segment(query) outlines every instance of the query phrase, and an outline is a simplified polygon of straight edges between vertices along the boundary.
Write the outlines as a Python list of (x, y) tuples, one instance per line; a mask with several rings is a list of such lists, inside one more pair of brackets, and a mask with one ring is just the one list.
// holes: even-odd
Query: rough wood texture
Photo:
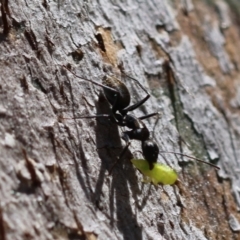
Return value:
[[(199, 239), (239, 239), (240, 223), (240, 178), (239, 174), (240, 138), (240, 102), (239, 63), (240, 36), (237, 24), (238, 2), (229, 1), (231, 8), (223, 1), (193, 1), (189, 0), (175, 1), (160, 0), (146, 1), (84, 1), (70, 0), (16, 1), (1, 0), (0, 77), (0, 204), (0, 240), (19, 239)], [(140, 108), (133, 112), (137, 116), (157, 111), (161, 112), (160, 121), (153, 118), (145, 120), (161, 150), (183, 152), (216, 163), (222, 169), (217, 172), (208, 166), (187, 162), (181, 169), (179, 161), (187, 160), (171, 155), (159, 156), (159, 162), (168, 164), (179, 172), (179, 183), (173, 186), (155, 186), (141, 183), (142, 177), (130, 163), (131, 155), (140, 157), (141, 146), (137, 141), (133, 141), (123, 161), (116, 166), (109, 177), (108, 172), (125, 143), (121, 139), (121, 129), (106, 119), (62, 119), (110, 112), (109, 105), (98, 87), (78, 78), (61, 66), (70, 64), (76, 74), (101, 82), (101, 78), (107, 73), (121, 69), (139, 80), (153, 96)], [(132, 94), (134, 102), (144, 97), (134, 81), (124, 78)], [(166, 64), (170, 66), (170, 70), (166, 72)]]

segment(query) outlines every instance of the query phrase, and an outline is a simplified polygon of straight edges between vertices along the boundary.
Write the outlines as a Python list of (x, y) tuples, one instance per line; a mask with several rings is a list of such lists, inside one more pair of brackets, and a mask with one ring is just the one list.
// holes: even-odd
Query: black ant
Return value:
[(149, 164), (150, 170), (153, 168), (153, 165), (157, 160), (159, 152), (159, 149), (157, 145), (154, 141), (150, 139), (150, 133), (148, 129), (142, 120), (153, 116), (159, 113), (154, 113), (143, 116), (138, 118), (131, 114), (128, 114), (128, 112), (132, 111), (139, 107), (143, 104), (149, 99), (150, 95), (146, 90), (136, 79), (132, 78), (131, 79), (137, 82), (137, 83), (147, 95), (143, 99), (136, 103), (130, 106), (131, 97), (129, 91), (124, 83), (115, 77), (111, 77), (105, 76), (101, 84), (95, 81), (81, 77), (77, 75), (65, 66), (63, 66), (75, 76), (90, 82), (94, 84), (102, 87), (105, 95), (108, 101), (112, 105), (111, 112), (107, 114), (92, 116), (87, 116), (83, 118), (108, 117), (111, 121), (119, 126), (124, 127), (131, 129), (131, 130), (123, 132), (122, 138), (126, 143), (126, 145), (120, 154), (117, 160), (120, 160), (128, 148), (130, 144), (130, 140), (137, 140), (141, 141), (142, 145), (142, 149), (143, 155)]
[[(138, 84), (147, 95), (143, 99), (136, 103), (130, 106), (131, 97), (129, 91), (124, 83), (115, 77), (111, 77), (105, 76), (102, 81), (102, 84), (97, 82), (77, 75), (70, 69), (66, 66), (62, 66), (69, 71), (78, 78), (85, 80), (103, 88), (104, 93), (108, 101), (112, 106), (111, 110), (109, 114), (103, 114), (92, 116), (78, 117), (81, 118), (92, 118), (105, 117), (109, 118), (112, 122), (122, 127), (126, 127), (130, 129), (129, 131), (124, 131), (122, 138), (126, 143), (126, 145), (120, 154), (117, 160), (114, 164), (110, 170), (111, 171), (115, 165), (122, 157), (128, 148), (130, 144), (130, 140), (137, 140), (141, 141), (142, 147), (142, 152), (144, 157), (149, 165), (149, 169), (152, 170), (154, 166), (158, 159), (159, 149), (157, 145), (150, 137), (150, 133), (148, 129), (142, 120), (159, 114), (157, 112), (153, 113), (140, 117), (139, 118), (131, 114), (128, 114), (128, 112), (135, 110), (143, 104), (149, 99), (150, 95), (144, 87), (135, 79), (130, 77), (133, 80)], [(199, 159), (188, 156), (184, 154), (180, 153), (161, 151), (161, 153), (171, 153), (191, 158), (196, 160), (218, 168), (218, 167), (212, 164)]]

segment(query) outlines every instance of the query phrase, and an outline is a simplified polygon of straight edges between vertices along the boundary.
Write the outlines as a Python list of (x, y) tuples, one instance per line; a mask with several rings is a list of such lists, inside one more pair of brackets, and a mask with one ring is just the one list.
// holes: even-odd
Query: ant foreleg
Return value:
[(75, 119), (90, 118), (108, 118), (112, 117), (108, 114), (100, 114), (98, 115), (94, 115), (90, 116), (92, 115), (88, 116), (84, 116), (69, 118), (62, 118), (65, 119)]
[(120, 126), (125, 126), (125, 125), (120, 123), (123, 123), (121, 122), (122, 120), (122, 116), (120, 114), (116, 114), (110, 113), (112, 114), (100, 114), (96, 115), (84, 116), (69, 118), (61, 118), (64, 119), (79, 119), (90, 118), (88, 119), (95, 118), (108, 118), (111, 122)]
[(159, 112), (154, 112), (156, 113), (153, 113), (146, 115), (143, 116), (138, 118), (138, 119), (143, 120), (151, 117), (156, 115), (160, 115)]
[(130, 106), (125, 108), (126, 109), (121, 110), (121, 112), (123, 115), (130, 111), (132, 111), (139, 107), (147, 101), (150, 97), (149, 93), (147, 96), (138, 102)]

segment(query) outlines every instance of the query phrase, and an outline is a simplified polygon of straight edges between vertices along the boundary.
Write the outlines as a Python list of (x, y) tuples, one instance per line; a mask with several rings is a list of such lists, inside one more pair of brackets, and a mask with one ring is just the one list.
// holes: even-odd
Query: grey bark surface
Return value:
[[(224, 1), (216, 1), (209, 5), (203, 1), (170, 1), (164, 0), (142, 1), (34, 1), (12, 1), (2, 0), (1, 4), (0, 71), (0, 239), (145, 239), (239, 239), (240, 222), (240, 162), (240, 108), (239, 58), (238, 54), (240, 36), (235, 22), (234, 13)], [(101, 88), (75, 76), (62, 66), (69, 66), (77, 75), (100, 82), (106, 74), (120, 75), (120, 69), (138, 80), (151, 94), (151, 98), (142, 106), (134, 111), (134, 115), (139, 116), (154, 112), (161, 112), (159, 121), (155, 117), (144, 120), (161, 150), (180, 152), (215, 163), (222, 169), (216, 172), (213, 168), (172, 155), (159, 155), (158, 161), (174, 168), (179, 173), (179, 182), (172, 186), (155, 186), (141, 182), (142, 176), (130, 162), (131, 158), (141, 158), (141, 144), (133, 140), (122, 162), (117, 164), (111, 175), (107, 173), (126, 143), (121, 139), (122, 129), (106, 119), (77, 119), (77, 117), (107, 113), (111, 110), (109, 104), (103, 95)], [(133, 102), (139, 101), (146, 95), (134, 82), (125, 76), (123, 80), (131, 92)], [(171, 69), (169, 75), (164, 69), (167, 61)]]

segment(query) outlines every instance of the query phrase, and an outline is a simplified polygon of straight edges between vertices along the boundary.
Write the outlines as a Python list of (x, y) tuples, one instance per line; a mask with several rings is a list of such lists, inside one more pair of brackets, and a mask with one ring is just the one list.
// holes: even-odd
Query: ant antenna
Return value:
[(63, 67), (73, 74), (75, 77), (85, 80), (92, 83), (96, 85), (104, 88), (109, 90), (113, 92), (117, 92), (116, 93), (118, 92), (112, 88), (102, 84), (93, 80), (88, 79), (81, 76), (79, 76), (66, 66), (65, 65), (61, 65), (59, 66)]
[(166, 153), (179, 155), (184, 157), (188, 157), (188, 158), (199, 162), (204, 163), (210, 166), (216, 168), (214, 169), (220, 170), (220, 167), (219, 167), (214, 164), (204, 161), (204, 160), (193, 157), (190, 156), (182, 153), (178, 153), (169, 151), (161, 151), (158, 153)]

